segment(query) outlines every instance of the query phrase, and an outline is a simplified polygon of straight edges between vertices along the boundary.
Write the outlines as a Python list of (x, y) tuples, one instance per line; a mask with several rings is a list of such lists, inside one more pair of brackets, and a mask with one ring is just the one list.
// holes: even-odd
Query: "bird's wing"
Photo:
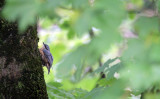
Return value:
[(45, 49), (44, 48), (43, 52), (48, 61), (50, 65), (51, 68), (53, 61), (53, 57), (51, 53), (49, 52), (51, 51), (49, 51)]

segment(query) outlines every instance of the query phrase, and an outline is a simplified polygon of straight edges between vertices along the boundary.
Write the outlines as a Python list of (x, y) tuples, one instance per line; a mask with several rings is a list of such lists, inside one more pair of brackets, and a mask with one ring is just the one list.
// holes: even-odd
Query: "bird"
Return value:
[(53, 63), (53, 59), (54, 59), (50, 51), (50, 49), (48, 45), (43, 42), (43, 47), (39, 49), (40, 55), (41, 55), (42, 65), (47, 67), (48, 71), (48, 75), (50, 72), (50, 68), (51, 68)]

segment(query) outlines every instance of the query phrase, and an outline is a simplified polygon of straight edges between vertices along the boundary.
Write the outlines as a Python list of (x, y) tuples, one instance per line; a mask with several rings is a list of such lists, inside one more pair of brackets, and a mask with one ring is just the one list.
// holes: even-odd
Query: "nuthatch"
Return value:
[(50, 49), (48, 45), (43, 42), (43, 47), (39, 49), (41, 56), (42, 60), (42, 64), (47, 67), (48, 71), (48, 75), (49, 74), (51, 66), (52, 66), (53, 61), (53, 57), (50, 51)]

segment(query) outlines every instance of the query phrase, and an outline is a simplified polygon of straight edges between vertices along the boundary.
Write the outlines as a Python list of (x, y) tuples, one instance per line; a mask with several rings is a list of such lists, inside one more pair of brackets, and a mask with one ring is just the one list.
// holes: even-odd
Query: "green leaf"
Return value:
[[(145, 17), (141, 17), (137, 19), (134, 24), (135, 26), (135, 28), (141, 38), (143, 38), (149, 35), (149, 34), (158, 33), (159, 29), (159, 22), (158, 24), (159, 20), (158, 17), (150, 17), (152, 18)], [(145, 22), (145, 26), (144, 24)]]
[(63, 79), (63, 81), (61, 83), (64, 85), (60, 88), (67, 90), (73, 90), (75, 88), (81, 88), (85, 90), (90, 91), (94, 88), (97, 82), (98, 78), (99, 77), (92, 77), (88, 76), (84, 78), (83, 79), (76, 83), (72, 83), (71, 81), (67, 79)]
[[(89, 7), (83, 10), (80, 10), (79, 15), (77, 19), (73, 25), (74, 28), (75, 26), (75, 31), (77, 32), (79, 36), (83, 36), (83, 34), (88, 32), (93, 26), (100, 29), (111, 30), (118, 29), (118, 27), (122, 21), (122, 20), (125, 16), (125, 11), (123, 5), (123, 3), (119, 0), (113, 0), (115, 1), (107, 0), (98, 0), (97, 2), (96, 0), (93, 6), (94, 7)], [(114, 7), (112, 6), (113, 4), (114, 6)], [(112, 33), (111, 31), (110, 33)]]
[(76, 99), (80, 99), (88, 93), (89, 92), (80, 88), (76, 88), (76, 89), (70, 91), (75, 97), (76, 95)]
[(105, 73), (108, 72), (107, 75), (106, 79), (109, 80), (109, 79), (113, 79), (114, 77), (115, 72), (118, 72), (119, 71), (121, 67), (121, 63), (119, 63), (117, 64), (112, 66), (105, 71)]
[(83, 98), (84, 99), (92, 99), (98, 95), (100, 93), (104, 91), (104, 87), (97, 87), (99, 88), (95, 88), (91, 91), (86, 94)]
[(84, 8), (89, 6), (89, 2), (86, 0), (71, 0), (73, 5), (73, 8), (77, 9), (78, 8)]
[(73, 67), (73, 66), (78, 67), (79, 66), (83, 66), (81, 65), (84, 59), (81, 57), (84, 57), (85, 53), (85, 46), (82, 46), (80, 47), (76, 50), (71, 53), (70, 53), (64, 57), (64, 58), (61, 62), (57, 64), (56, 68), (58, 72), (57, 72), (56, 76), (60, 78), (68, 76)]
[(150, 49), (149, 59), (150, 57), (149, 61), (153, 63), (154, 61), (155, 64), (160, 62), (160, 55), (156, 54), (160, 51), (160, 46), (159, 45), (160, 43), (156, 44), (153, 44)]
[(36, 20), (37, 20), (36, 18), (39, 11), (39, 8), (40, 4), (35, 0), (6, 0), (6, 5), (3, 10), (3, 14), (5, 17), (6, 18), (11, 21), (15, 21), (18, 20), (19, 25), (18, 25), (20, 30), (23, 31), (28, 25), (32, 25), (35, 24)]
[(67, 39), (73, 39), (75, 37), (75, 33), (72, 28), (70, 29), (69, 29), (67, 37), (69, 38)]
[(159, 99), (160, 95), (160, 94), (151, 94), (149, 93), (145, 95), (145, 99)]
[(74, 75), (73, 76), (74, 79), (71, 80), (74, 82), (78, 82), (81, 78), (83, 66), (77, 66), (77, 69)]
[(134, 62), (138, 61), (136, 62), (142, 61), (143, 61), (143, 62), (147, 60), (146, 52), (148, 51), (147, 46), (145, 46), (144, 41), (143, 41), (139, 39), (131, 39), (130, 41), (129, 39), (128, 45), (128, 49), (124, 52), (123, 56), (122, 60), (123, 58), (123, 62), (130, 63), (130, 61)]
[(98, 80), (98, 84), (101, 86), (108, 86), (113, 84), (113, 82), (117, 79), (115, 78), (111, 77), (113, 78), (108, 79), (110, 80), (105, 79), (105, 78), (100, 80), (99, 82)]
[(54, 98), (63, 99), (65, 98), (70, 99), (75, 99), (74, 95), (73, 95), (69, 92), (66, 91), (59, 88), (57, 87), (60, 87), (60, 84), (56, 83), (48, 83), (47, 86), (47, 90), (50, 98)]
[(101, 87), (95, 88), (84, 96), (83, 99), (107, 99), (105, 98), (112, 99), (118, 99), (123, 95), (124, 89), (124, 85), (125, 85), (122, 81), (118, 80), (118, 81), (112, 84), (111, 86), (107, 87)]
[(45, 15), (51, 16), (55, 16), (54, 9), (61, 4), (62, 1), (60, 0), (56, 1), (58, 0), (48, 0), (44, 1), (38, 0), (6, 0), (6, 4), (4, 8), (3, 9), (3, 13), (4, 17), (8, 19), (9, 21), (13, 21), (13, 22), (18, 20), (18, 26), (20, 30), (20, 31), (24, 31), (29, 25), (33, 25), (37, 23), (36, 22), (38, 18), (38, 16), (47, 16)]
[(106, 87), (102, 90), (98, 91), (98, 93), (96, 93), (96, 95), (91, 98), (93, 99), (107, 99), (105, 98), (110, 99), (119, 99), (121, 96), (122, 98), (122, 96), (124, 92), (124, 87), (125, 83), (121, 80), (118, 80), (111, 85), (112, 86)]
[(115, 61), (117, 58), (113, 58), (115, 59), (110, 59), (103, 64), (105, 65), (103, 65), (94, 71), (93, 74), (96, 73), (104, 72), (105, 69), (109, 68), (109, 64)]
[(158, 10), (160, 11), (160, 0), (157, 0), (157, 4), (156, 2)]

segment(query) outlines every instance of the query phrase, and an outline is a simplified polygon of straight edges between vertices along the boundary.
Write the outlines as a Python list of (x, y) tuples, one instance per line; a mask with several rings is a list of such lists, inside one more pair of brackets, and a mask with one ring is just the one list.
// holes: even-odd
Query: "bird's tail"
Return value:
[(48, 75), (50, 72), (50, 66), (48, 69)]
[(51, 66), (47, 65), (48, 73), (49, 75), (50, 71), (50, 67)]

